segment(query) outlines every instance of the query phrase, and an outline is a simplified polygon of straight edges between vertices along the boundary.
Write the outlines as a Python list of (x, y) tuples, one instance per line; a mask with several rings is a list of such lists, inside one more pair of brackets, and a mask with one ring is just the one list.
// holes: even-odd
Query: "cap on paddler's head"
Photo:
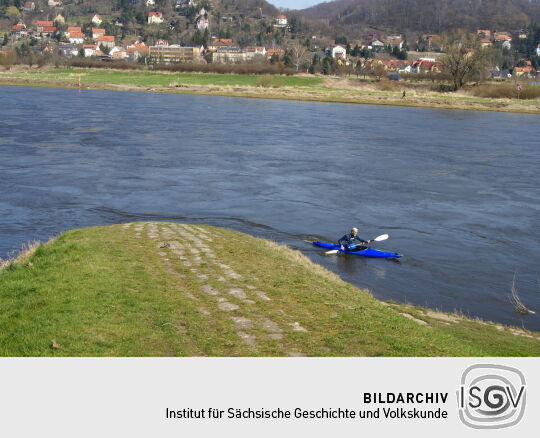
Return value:
[(352, 233), (358, 233), (358, 229), (355, 227), (354, 226), (351, 230)]

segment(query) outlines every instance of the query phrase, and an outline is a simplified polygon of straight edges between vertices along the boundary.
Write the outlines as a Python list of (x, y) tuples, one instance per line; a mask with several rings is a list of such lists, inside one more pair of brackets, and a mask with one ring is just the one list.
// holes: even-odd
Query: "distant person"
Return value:
[(403, 100), (406, 96), (406, 90), (403, 90), (402, 97)]
[(338, 244), (339, 244), (342, 250), (346, 250), (353, 251), (358, 249), (358, 245), (354, 242), (358, 241), (363, 245), (371, 244), (371, 240), (365, 240), (361, 239), (358, 235), (358, 228), (353, 227), (350, 233), (345, 235), (338, 240)]

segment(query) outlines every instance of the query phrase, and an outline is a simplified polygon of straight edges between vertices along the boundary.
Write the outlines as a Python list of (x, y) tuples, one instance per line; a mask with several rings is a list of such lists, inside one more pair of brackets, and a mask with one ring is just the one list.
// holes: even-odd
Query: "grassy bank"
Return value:
[(79, 78), (84, 89), (103, 89), (228, 96), (258, 98), (299, 100), (356, 104), (388, 105), (450, 109), (495, 111), (533, 113), (540, 113), (540, 100), (496, 99), (486, 98), (456, 93), (438, 93), (430, 91), (414, 89), (407, 91), (406, 97), (402, 98), (402, 88), (407, 84), (386, 84), (388, 89), (378, 89), (376, 84), (370, 84), (354, 79), (326, 78), (308, 75), (288, 76), (194, 73), (171, 73), (133, 70), (135, 71), (100, 69), (75, 69), (71, 68), (21, 71), (0, 73), (0, 85), (8, 85), (73, 88), (78, 86)]
[(540, 355), (540, 334), (430, 311), (426, 309), (381, 302), (311, 262), (299, 253), (243, 234), (217, 228), (169, 223), (136, 223), (71, 231), (3, 266), (0, 272), (0, 356), (258, 356), (497, 356)]

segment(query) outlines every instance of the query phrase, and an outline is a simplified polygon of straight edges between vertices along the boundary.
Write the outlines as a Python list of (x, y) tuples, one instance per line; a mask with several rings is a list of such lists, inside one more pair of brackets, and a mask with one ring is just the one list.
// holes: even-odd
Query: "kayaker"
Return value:
[(353, 251), (357, 249), (357, 244), (354, 242), (357, 241), (364, 245), (369, 244), (372, 240), (365, 240), (361, 239), (358, 235), (358, 228), (353, 227), (350, 233), (346, 234), (338, 240), (338, 244), (339, 244), (342, 250), (346, 250)]

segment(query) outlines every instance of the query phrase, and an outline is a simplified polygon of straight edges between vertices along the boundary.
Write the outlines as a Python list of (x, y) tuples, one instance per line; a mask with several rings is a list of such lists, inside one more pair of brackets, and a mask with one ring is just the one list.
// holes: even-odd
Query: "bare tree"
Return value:
[(476, 36), (465, 31), (461, 30), (446, 34), (441, 37), (442, 46), (445, 53), (441, 60), (443, 65), (443, 69), (450, 77), (452, 81), (454, 92), (462, 87), (475, 76), (481, 74), (491, 54), (489, 50), (483, 49), (480, 45)]
[(306, 48), (301, 42), (297, 40), (291, 48), (290, 51), (291, 59), (293, 64), (296, 68), (297, 73), (298, 72), (300, 68), (300, 66), (304, 63), (305, 59), (306, 52)]

